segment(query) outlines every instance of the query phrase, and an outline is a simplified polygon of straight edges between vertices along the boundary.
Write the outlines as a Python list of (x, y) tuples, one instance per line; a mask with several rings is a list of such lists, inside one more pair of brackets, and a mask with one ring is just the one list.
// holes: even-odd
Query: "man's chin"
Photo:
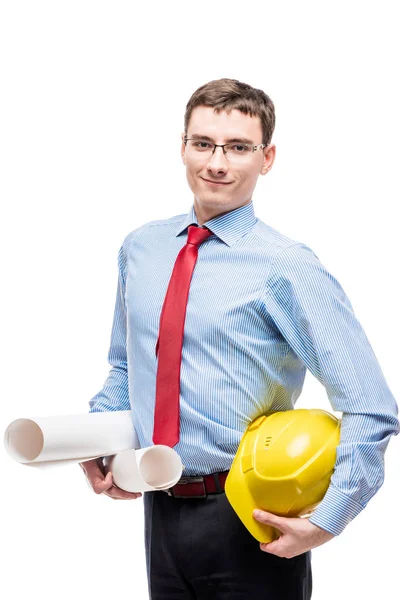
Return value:
[(212, 197), (208, 196), (204, 197), (196, 197), (196, 200), (199, 205), (210, 208), (214, 206), (214, 207), (229, 206), (231, 203), (231, 199), (227, 197), (224, 198), (215, 196), (213, 195)]

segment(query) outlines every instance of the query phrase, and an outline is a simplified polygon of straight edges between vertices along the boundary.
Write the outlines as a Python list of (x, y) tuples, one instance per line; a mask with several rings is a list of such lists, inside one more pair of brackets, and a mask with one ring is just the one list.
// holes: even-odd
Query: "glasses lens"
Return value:
[(245, 160), (250, 158), (253, 153), (251, 145), (247, 144), (236, 143), (232, 143), (225, 146), (226, 156), (231, 160)]
[(190, 152), (194, 154), (211, 155), (213, 150), (214, 146), (213, 144), (205, 140), (192, 139), (187, 141), (187, 147)]

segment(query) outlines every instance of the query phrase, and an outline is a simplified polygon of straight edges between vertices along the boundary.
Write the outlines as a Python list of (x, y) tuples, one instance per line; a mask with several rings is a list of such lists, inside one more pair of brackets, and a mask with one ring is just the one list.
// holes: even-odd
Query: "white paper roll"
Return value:
[(13, 459), (22, 464), (43, 469), (83, 462), (104, 456), (106, 469), (112, 471), (114, 480), (117, 486), (127, 491), (137, 492), (171, 488), (180, 478), (184, 467), (178, 454), (172, 448), (162, 445), (157, 445), (141, 449), (139, 441), (133, 425), (133, 415), (131, 410), (88, 413), (80, 414), (16, 419), (7, 428), (4, 435), (4, 441), (7, 452)]
[(171, 487), (177, 483), (182, 475), (183, 466), (180, 457), (171, 447), (163, 445), (156, 445), (151, 447), (135, 450), (130, 450), (118, 453), (114, 456), (106, 456), (104, 463), (107, 471), (111, 470), (113, 475), (113, 479), (117, 486), (129, 492), (140, 492), (165, 489)]
[(135, 449), (141, 447), (134, 429), (131, 410), (126, 411), (113, 411), (66, 415), (16, 419), (6, 429), (4, 439), (6, 450), (12, 458), (21, 463), (32, 466), (54, 466), (79, 462), (120, 452), (129, 449)]

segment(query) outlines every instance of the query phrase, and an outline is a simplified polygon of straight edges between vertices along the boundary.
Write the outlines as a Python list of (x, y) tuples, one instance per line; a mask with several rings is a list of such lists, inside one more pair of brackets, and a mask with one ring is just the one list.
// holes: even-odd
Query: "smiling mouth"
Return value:
[(214, 185), (222, 186), (224, 185), (228, 185), (232, 182), (220, 182), (208, 180), (204, 178), (202, 178), (205, 182)]

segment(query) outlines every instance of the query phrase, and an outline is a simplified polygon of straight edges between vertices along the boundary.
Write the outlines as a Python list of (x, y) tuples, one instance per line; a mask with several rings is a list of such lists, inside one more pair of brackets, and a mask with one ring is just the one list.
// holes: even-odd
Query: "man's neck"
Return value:
[[(201, 207), (194, 201), (194, 210), (196, 215), (197, 221), (199, 226), (203, 226), (206, 222), (216, 217), (228, 213), (241, 207), (239, 206), (234, 207), (227, 210), (217, 208), (205, 210)], [(248, 205), (251, 201), (251, 199), (244, 204), (240, 206)]]

